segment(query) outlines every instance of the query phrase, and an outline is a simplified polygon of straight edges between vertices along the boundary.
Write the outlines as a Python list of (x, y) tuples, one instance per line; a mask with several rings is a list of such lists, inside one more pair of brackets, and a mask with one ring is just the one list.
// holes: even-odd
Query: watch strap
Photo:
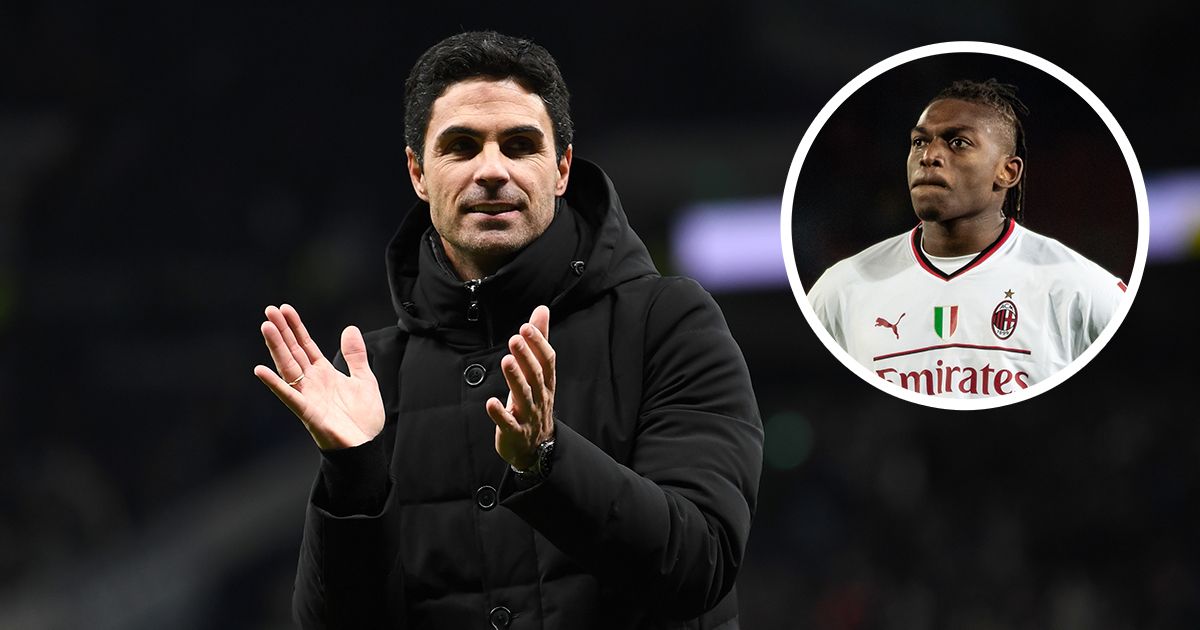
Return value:
[(510, 464), (512, 471), (519, 477), (521, 481), (528, 483), (536, 483), (546, 478), (550, 473), (552, 466), (552, 458), (555, 441), (551, 439), (541, 443), (535, 448), (536, 454), (535, 460), (533, 466), (526, 470), (520, 470)]

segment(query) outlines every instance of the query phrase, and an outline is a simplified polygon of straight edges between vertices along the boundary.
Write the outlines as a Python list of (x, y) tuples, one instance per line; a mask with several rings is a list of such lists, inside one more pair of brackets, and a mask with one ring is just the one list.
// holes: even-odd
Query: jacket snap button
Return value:
[(502, 606), (498, 606), (489, 611), (489, 621), (495, 630), (504, 630), (510, 626), (512, 619), (512, 612), (506, 607)]
[(477, 386), (482, 383), (486, 375), (486, 370), (481, 364), (472, 364), (465, 369), (463, 373), (464, 379), (467, 384), (472, 387)]
[(475, 495), (475, 499), (479, 508), (483, 510), (489, 510), (496, 506), (497, 498), (497, 492), (495, 488), (488, 485), (484, 485), (476, 490)]

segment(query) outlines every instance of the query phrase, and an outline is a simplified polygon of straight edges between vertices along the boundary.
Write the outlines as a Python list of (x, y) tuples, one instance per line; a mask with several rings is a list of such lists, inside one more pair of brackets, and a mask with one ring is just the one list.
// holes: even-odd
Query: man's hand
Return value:
[(341, 350), (350, 372), (348, 377), (339, 372), (323, 355), (308, 333), (295, 309), (285, 303), (280, 309), (273, 306), (266, 307), (267, 321), (261, 325), (261, 331), (276, 367), (276, 372), (260, 364), (254, 368), (254, 373), (304, 424), (319, 447), (324, 450), (353, 447), (373, 439), (383, 428), (385, 414), (379, 387), (369, 365), (362, 333), (354, 326), (347, 327), (341, 335)]
[(495, 446), (497, 453), (511, 465), (520, 470), (528, 470), (536, 463), (536, 448), (539, 444), (553, 438), (554, 430), (553, 410), (555, 389), (555, 353), (548, 341), (549, 309), (545, 306), (538, 306), (533, 312), (528, 323), (522, 325), (518, 334), (510, 338), (508, 345), (510, 353), (501, 359), (501, 368), (510, 391), (506, 406), (493, 396), (486, 403), (486, 411), (496, 425)]

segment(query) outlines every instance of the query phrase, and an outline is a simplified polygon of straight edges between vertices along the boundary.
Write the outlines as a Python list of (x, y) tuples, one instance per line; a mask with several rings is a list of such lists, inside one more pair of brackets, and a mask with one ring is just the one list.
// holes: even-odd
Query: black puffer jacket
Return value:
[[(643, 244), (631, 230), (608, 178), (594, 165), (576, 159), (569, 188), (549, 229), (509, 264), (473, 288), (465, 286), (439, 259), (426, 205), (412, 210), (389, 248), (387, 261), (399, 325), (367, 335), (372, 368), (381, 386), (387, 414), (384, 431), (361, 447), (325, 453), (308, 511), (294, 597), (294, 613), (304, 627), (381, 628), (737, 628), (737, 607), (734, 583), (747, 541), (761, 467), (762, 429), (746, 366), (715, 302), (693, 280), (659, 277)], [(551, 306), (550, 341), (557, 354), (556, 441), (552, 474), (536, 487), (520, 488), (494, 449), (494, 426), (483, 408), (488, 397), (506, 398), (507, 388), (498, 367), (509, 339), (539, 303)]]

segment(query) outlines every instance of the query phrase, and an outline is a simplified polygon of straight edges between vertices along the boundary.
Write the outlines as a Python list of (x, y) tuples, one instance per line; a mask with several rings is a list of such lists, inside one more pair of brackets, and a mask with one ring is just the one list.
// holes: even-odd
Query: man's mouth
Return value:
[(949, 188), (948, 182), (943, 178), (936, 176), (922, 176), (924, 177), (919, 177), (913, 181), (910, 187), (914, 189), (920, 186), (935, 186), (945, 188)]
[(497, 215), (519, 210), (519, 205), (510, 203), (486, 203), (473, 205), (469, 207), (469, 212), (476, 213), (481, 213), (491, 215)]

